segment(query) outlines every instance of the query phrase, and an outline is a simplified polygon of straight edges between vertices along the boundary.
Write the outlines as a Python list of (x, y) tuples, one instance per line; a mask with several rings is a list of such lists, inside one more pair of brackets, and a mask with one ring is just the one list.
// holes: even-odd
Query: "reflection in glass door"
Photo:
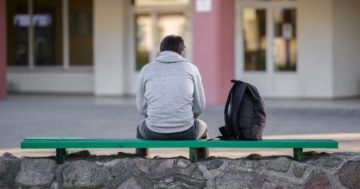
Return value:
[(160, 51), (160, 44), (162, 39), (167, 36), (173, 34), (183, 36), (181, 37), (186, 38), (185, 29), (186, 19), (184, 15), (182, 14), (162, 14), (158, 16), (157, 21), (157, 47), (156, 47), (158, 54)]
[(274, 57), (275, 71), (296, 71), (297, 48), (296, 17), (296, 9), (275, 9), (273, 13), (274, 19), (274, 35), (273, 47)]
[(150, 54), (153, 48), (152, 35), (152, 26), (151, 28), (152, 23), (150, 15), (137, 15), (136, 18), (136, 70), (139, 70), (146, 64), (150, 61)]
[(242, 19), (243, 27), (242, 25), (243, 32), (244, 52), (244, 69), (247, 71), (266, 71), (266, 42), (267, 38), (266, 33), (266, 10), (262, 9), (247, 8), (242, 10)]
[(136, 70), (139, 71), (146, 64), (152, 61), (160, 52), (160, 43), (163, 38), (168, 35), (180, 35), (186, 40), (187, 36), (186, 27), (186, 23), (187, 20), (183, 13), (180, 13), (156, 14), (151, 15), (147, 14), (141, 15), (136, 15)]

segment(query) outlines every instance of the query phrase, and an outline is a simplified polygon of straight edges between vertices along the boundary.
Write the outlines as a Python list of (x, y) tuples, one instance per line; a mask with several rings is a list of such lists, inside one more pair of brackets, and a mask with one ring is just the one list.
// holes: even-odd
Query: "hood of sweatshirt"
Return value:
[(167, 63), (186, 62), (187, 60), (177, 53), (172, 51), (164, 51), (159, 54), (159, 55), (156, 59), (157, 61)]

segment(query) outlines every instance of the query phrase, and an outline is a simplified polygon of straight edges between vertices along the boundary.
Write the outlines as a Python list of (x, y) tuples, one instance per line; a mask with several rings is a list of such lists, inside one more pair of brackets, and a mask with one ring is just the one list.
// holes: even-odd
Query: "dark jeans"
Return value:
[[(156, 140), (187, 140), (204, 139), (208, 138), (208, 133), (207, 124), (203, 121), (199, 119), (196, 119), (193, 126), (189, 129), (185, 131), (176, 133), (159, 133), (151, 131), (146, 125), (145, 120), (141, 121), (137, 127), (137, 135), (136, 137), (141, 139)], [(209, 150), (206, 148), (200, 148), (196, 150), (198, 158), (201, 159), (206, 159), (209, 155)], [(137, 148), (136, 150), (136, 154), (147, 156), (149, 152), (147, 148)]]

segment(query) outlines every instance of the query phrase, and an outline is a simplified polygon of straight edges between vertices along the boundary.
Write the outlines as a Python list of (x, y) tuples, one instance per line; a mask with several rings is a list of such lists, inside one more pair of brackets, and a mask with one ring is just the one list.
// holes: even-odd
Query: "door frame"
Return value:
[[(275, 72), (274, 57), (273, 53), (274, 51), (273, 47), (274, 35), (274, 19), (273, 15), (274, 9), (279, 8), (293, 8), (297, 9), (297, 1), (285, 1), (281, 2), (263, 1), (239, 0), (236, 0), (235, 23), (235, 79), (245, 80), (246, 76), (255, 77), (261, 76), (266, 78), (266, 91), (262, 91), (264, 96), (271, 97), (276, 97), (280, 95), (276, 94), (275, 85), (275, 77), (278, 75), (284, 75), (292, 77), (296, 77), (296, 72)], [(267, 46), (266, 53), (266, 71), (245, 71), (244, 62), (243, 30), (242, 29), (242, 9), (249, 8), (262, 9), (266, 10), (266, 42)]]

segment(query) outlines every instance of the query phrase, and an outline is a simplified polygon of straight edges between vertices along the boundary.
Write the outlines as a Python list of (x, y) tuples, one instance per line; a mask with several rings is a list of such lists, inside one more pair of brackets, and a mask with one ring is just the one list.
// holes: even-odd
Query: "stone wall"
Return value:
[(181, 157), (165, 159), (161, 158), (150, 159), (122, 153), (110, 156), (93, 156), (87, 151), (82, 151), (70, 155), (68, 161), (63, 164), (56, 164), (54, 157), (34, 158), (17, 158), (7, 152), (0, 157), (0, 189), (20, 188), (45, 189), (99, 189), (104, 188), (115, 189), (168, 188), (209, 188), (230, 189), (234, 188), (275, 189), (301, 188), (312, 189), (340, 189), (345, 188), (360, 189), (360, 153), (344, 152), (331, 154), (311, 152), (306, 153), (307, 158), (306, 162), (296, 162), (290, 157), (262, 157), (256, 154), (252, 154), (245, 158), (233, 159), (211, 157), (205, 161), (191, 162), (185, 158)]

